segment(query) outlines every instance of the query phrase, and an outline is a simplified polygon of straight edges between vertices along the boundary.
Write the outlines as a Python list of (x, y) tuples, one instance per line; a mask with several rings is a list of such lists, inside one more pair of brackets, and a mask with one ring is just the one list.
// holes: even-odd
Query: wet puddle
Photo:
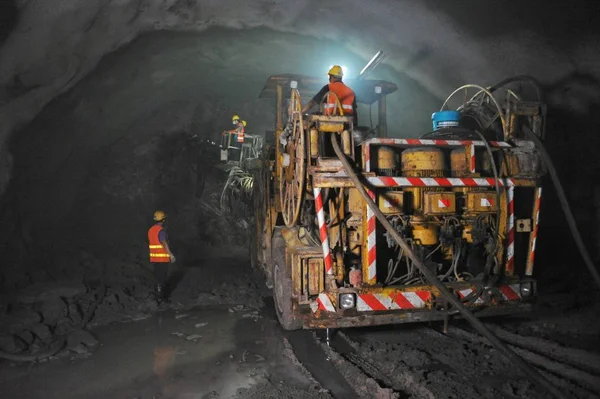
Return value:
[(165, 311), (136, 322), (106, 326), (93, 331), (100, 341), (100, 346), (86, 359), (59, 359), (29, 367), (25, 365), (13, 366), (3, 365), (1, 371), (0, 390), (2, 397), (13, 398), (118, 398), (195, 398), (211, 397), (228, 398), (234, 396), (239, 388), (249, 387), (267, 376), (271, 379), (299, 386), (308, 384), (303, 375), (282, 354), (283, 346), (281, 333), (272, 319), (262, 317), (255, 309), (247, 309), (240, 305), (236, 307), (223, 307), (208, 309), (198, 309), (182, 312)]

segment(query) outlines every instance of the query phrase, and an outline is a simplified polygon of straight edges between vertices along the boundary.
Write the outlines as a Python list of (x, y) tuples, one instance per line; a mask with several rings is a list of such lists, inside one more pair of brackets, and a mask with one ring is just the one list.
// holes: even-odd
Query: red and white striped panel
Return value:
[(316, 301), (318, 305), (317, 309), (322, 311), (331, 312), (335, 312), (336, 310), (332, 303), (332, 302), (327, 294), (323, 293), (322, 293), (318, 296)]
[(470, 173), (475, 173), (476, 168), (475, 157), (475, 146), (476, 145), (472, 144), (468, 146), (469, 154)]
[[(367, 274), (365, 284), (376, 284), (376, 259), (377, 255), (376, 250), (376, 218), (374, 213), (368, 205), (367, 205)], [(368, 190), (368, 193), (372, 200), (375, 201), (375, 192)]]
[[(371, 177), (367, 177), (368, 182), (373, 186), (378, 187), (410, 187), (414, 186), (419, 187), (427, 186), (438, 187), (452, 187), (456, 186), (477, 187), (486, 187), (495, 186), (495, 178), (426, 178), (404, 177), (373, 176)], [(499, 179), (499, 186), (514, 186), (515, 184), (514, 180), (510, 179)]]
[(370, 155), (371, 157), (371, 148), (369, 142), (367, 142), (362, 146), (363, 150), (364, 168), (365, 172), (370, 172), (371, 170)]
[(317, 215), (319, 227), (320, 236), (322, 247), (325, 267), (326, 273), (330, 275), (333, 274), (332, 262), (332, 258), (329, 246), (327, 227), (325, 223), (322, 195), (321, 194), (321, 188), (314, 188), (315, 204)]
[[(458, 290), (457, 292), (460, 298), (463, 299), (472, 293), (473, 293), (473, 290), (470, 288), (465, 288), (467, 289)], [(484, 301), (480, 298), (482, 297), (479, 297), (472, 303), (477, 304), (484, 304)]]
[(418, 309), (427, 307), (427, 303), (431, 301), (431, 293), (427, 291), (409, 291), (405, 292), (397, 292), (389, 294), (360, 294), (357, 298), (357, 311), (374, 311), (399, 310)]
[(505, 285), (499, 286), (499, 290), (501, 291), (503, 298), (507, 301), (521, 300), (520, 288), (520, 284), (512, 284), (510, 285)]
[[(405, 291), (403, 292), (379, 293), (365, 293), (357, 295), (356, 310), (362, 312), (400, 310), (422, 309), (427, 308), (428, 304), (432, 301), (432, 294), (428, 291)], [(517, 301), (522, 299), (519, 284), (512, 284), (510, 285), (502, 285), (498, 287), (505, 301)], [(326, 293), (322, 293), (315, 299), (316, 306), (312, 307), (313, 312), (321, 311), (330, 312), (336, 312), (336, 308), (330, 298)], [(473, 288), (466, 288), (456, 291), (460, 298), (465, 298), (473, 292)], [(485, 303), (480, 296), (472, 303), (476, 305), (484, 305)]]
[(541, 205), (542, 189), (540, 186), (536, 191), (536, 199), (534, 205), (534, 224), (531, 239), (529, 256), (526, 268), (526, 275), (531, 276), (533, 273), (533, 267), (535, 256), (535, 251), (538, 232), (539, 222), (540, 207)]
[[(366, 145), (372, 144), (387, 145), (412, 145), (435, 146), (468, 146), (472, 145), (476, 146), (485, 147), (485, 142), (478, 140), (447, 140), (415, 139), (382, 138), (373, 138), (363, 143)], [(490, 146), (500, 148), (512, 148), (512, 145), (506, 142), (496, 141), (489, 141)]]
[(506, 273), (509, 275), (513, 275), (514, 271), (514, 258), (515, 226), (514, 198), (514, 187), (512, 186), (507, 188), (508, 216), (507, 228), (506, 257)]

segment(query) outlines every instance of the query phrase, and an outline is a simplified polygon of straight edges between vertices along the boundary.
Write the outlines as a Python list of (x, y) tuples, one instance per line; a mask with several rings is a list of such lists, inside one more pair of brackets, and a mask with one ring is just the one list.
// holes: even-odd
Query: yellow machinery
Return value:
[[(439, 112), (434, 114), (434, 130), (417, 139), (386, 138), (386, 96), (398, 89), (394, 83), (375, 80), (347, 81), (354, 90), (359, 104), (377, 105), (378, 132), (369, 136), (346, 115), (301, 115), (302, 98), (317, 92), (323, 81), (293, 74), (269, 77), (260, 97), (273, 99), (276, 107), (276, 124), (272, 144), (263, 151), (263, 168), (255, 170), (254, 199), (256, 226), (251, 246), (254, 265), (264, 271), (273, 294), (279, 320), (284, 328), (335, 328), (446, 319), (453, 311), (436, 287), (428, 283), (419, 269), (383, 228), (352, 181), (336, 151), (335, 142), (381, 212), (424, 264), (458, 298), (479, 316), (514, 313), (530, 309), (536, 288), (532, 275), (541, 193), (539, 179), (543, 173), (538, 155), (530, 142), (521, 139), (520, 128), (526, 126), (541, 136), (543, 124), (542, 104), (524, 101), (509, 89), (492, 91), (476, 86), (465, 86), (451, 95)], [(446, 110), (458, 94), (465, 100), (452, 110)]]
[(226, 131), (222, 133), (220, 148), (220, 160), (227, 165), (244, 167), (245, 163), (249, 160), (258, 159), (263, 145), (263, 137), (258, 135), (253, 135), (245, 134), (243, 142), (239, 142), (237, 139), (237, 134)]

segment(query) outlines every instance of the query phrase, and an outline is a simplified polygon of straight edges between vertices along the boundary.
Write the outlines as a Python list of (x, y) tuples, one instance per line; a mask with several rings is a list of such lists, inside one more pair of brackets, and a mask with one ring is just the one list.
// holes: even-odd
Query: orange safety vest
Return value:
[(237, 134), (237, 141), (243, 143), (245, 138), (245, 128), (243, 122), (240, 121), (236, 130)]
[(170, 256), (164, 247), (159, 240), (159, 233), (163, 230), (163, 226), (157, 223), (150, 228), (148, 232), (149, 250), (150, 262), (155, 263), (170, 263)]
[[(355, 94), (352, 89), (351, 89), (343, 83), (338, 81), (339, 82), (333, 82), (328, 84), (329, 90), (337, 95), (343, 111), (343, 115), (354, 115), (353, 105), (355, 100)], [(338, 113), (335, 95), (329, 94), (327, 96), (327, 101), (324, 106), (324, 115), (333, 115)]]

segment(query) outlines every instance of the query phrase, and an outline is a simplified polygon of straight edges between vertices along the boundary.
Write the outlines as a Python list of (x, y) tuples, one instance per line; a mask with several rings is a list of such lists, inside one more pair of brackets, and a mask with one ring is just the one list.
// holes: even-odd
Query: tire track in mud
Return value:
[(485, 324), (503, 341), (514, 346), (531, 351), (544, 356), (593, 374), (600, 375), (600, 353), (595, 353), (576, 348), (565, 347), (555, 342), (549, 340), (536, 337), (518, 335), (508, 331), (496, 325)]
[[(550, 380), (561, 388), (582, 394), (587, 398), (600, 398), (600, 377), (597, 370), (597, 366), (600, 359), (597, 355), (589, 353), (582, 353), (580, 349), (573, 348), (570, 354), (568, 348), (561, 347), (557, 344), (546, 340), (539, 340), (534, 337), (526, 337), (513, 334), (496, 327), (495, 332), (504, 341), (520, 356), (534, 366)], [(449, 330), (449, 336), (475, 343), (485, 345), (489, 345), (484, 338), (471, 331), (452, 325)], [(583, 361), (590, 362), (581, 367)], [(591, 368), (596, 374), (588, 372)]]
[[(450, 398), (459, 397), (463, 399), (496, 398), (546, 398), (545, 392), (532, 384), (515, 370), (511, 363), (491, 347), (483, 337), (467, 331), (463, 336), (446, 335), (429, 326), (414, 326), (410, 328), (364, 329), (350, 329), (340, 334), (355, 350), (357, 354), (385, 375), (382, 380), (391, 380), (393, 389), (400, 389), (411, 398)], [(515, 347), (514, 349), (571, 398), (599, 398), (600, 380), (598, 376), (571, 365), (566, 365), (538, 354)], [(575, 359), (578, 364), (582, 362), (581, 351), (569, 354), (567, 347), (557, 351), (556, 344), (545, 341), (542, 346), (545, 350), (550, 348), (562, 358)], [(594, 366), (596, 360), (591, 354), (584, 358), (591, 360), (589, 368)]]
[[(361, 370), (365, 377), (377, 382), (380, 388), (385, 389), (395, 398), (428, 399), (435, 399), (433, 393), (423, 386), (420, 381), (409, 372), (401, 367), (395, 367), (391, 375), (378, 368), (373, 362), (363, 357), (358, 353), (359, 349), (358, 344), (343, 332), (339, 331), (336, 335), (336, 339), (332, 339), (332, 348), (340, 353), (340, 357), (344, 358), (346, 362)], [(384, 396), (373, 396), (376, 398), (382, 398)]]
[(302, 330), (284, 332), (284, 335), (291, 345), (295, 355), (298, 360), (321, 386), (329, 391), (334, 398), (358, 399), (359, 397), (354, 390), (329, 360), (326, 353), (322, 348), (310, 331)]

